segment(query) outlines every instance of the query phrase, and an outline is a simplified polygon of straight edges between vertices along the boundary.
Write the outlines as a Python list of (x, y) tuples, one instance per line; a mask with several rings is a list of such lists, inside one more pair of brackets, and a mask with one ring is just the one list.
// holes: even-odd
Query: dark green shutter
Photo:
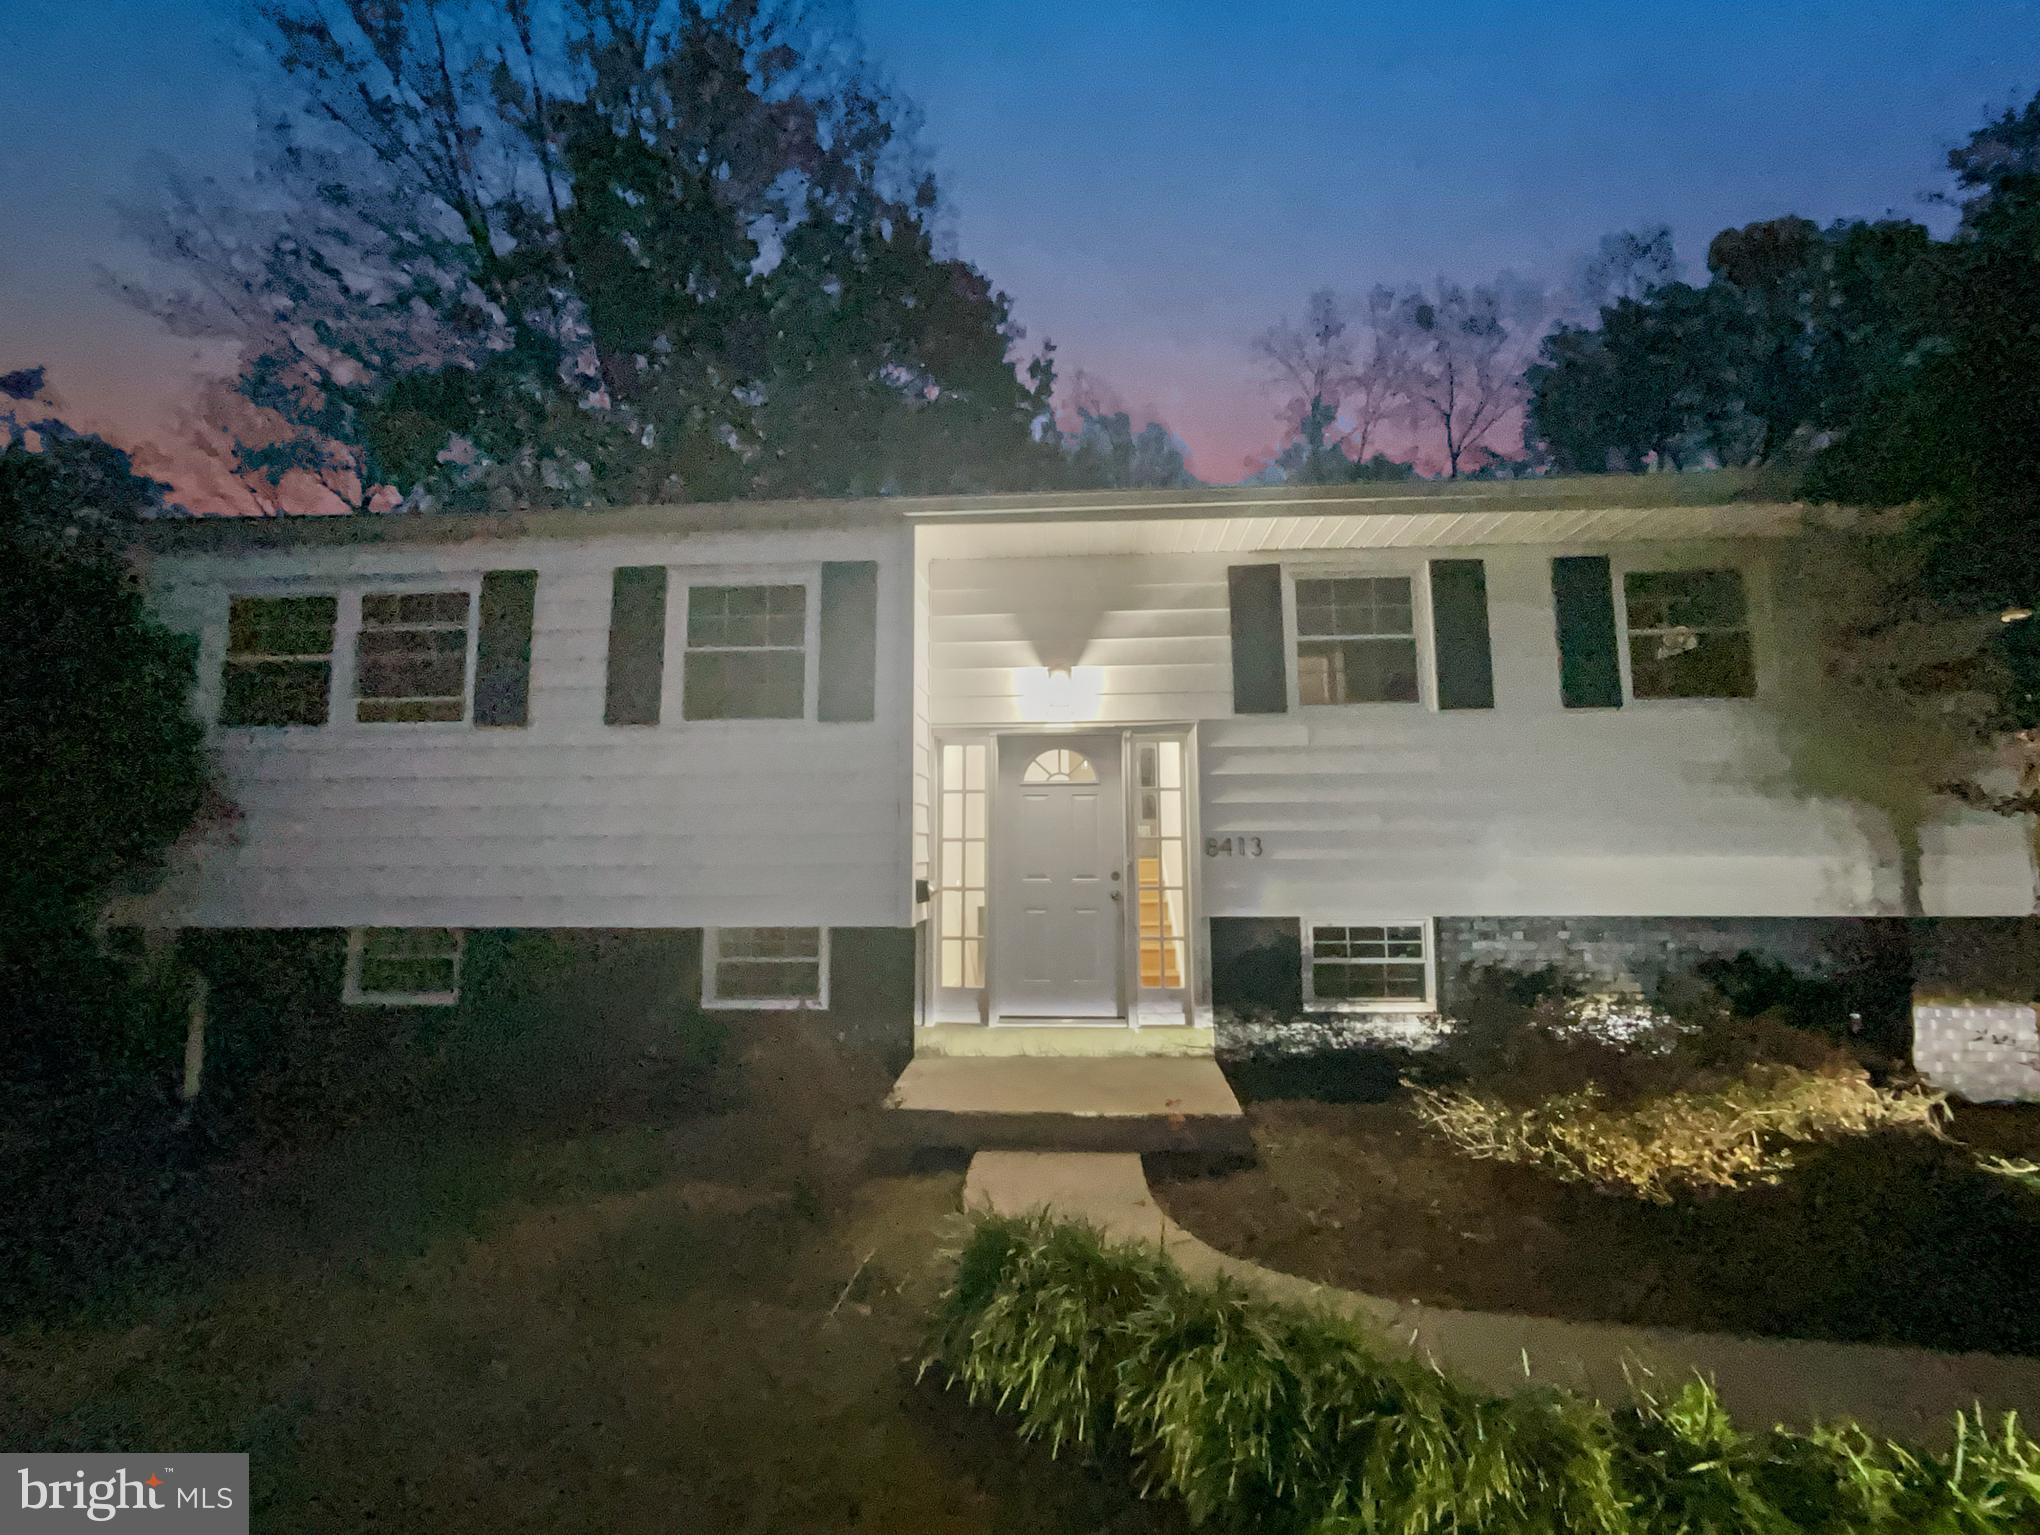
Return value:
[(874, 561), (825, 563), (822, 568), (820, 594), (817, 718), (822, 721), (867, 721), (875, 719), (877, 638), (877, 566)]
[(1438, 709), (1445, 710), (1493, 708), (1494, 702), (1491, 644), (1484, 562), (1478, 559), (1439, 559), (1430, 561), (1430, 582), (1435, 651)]
[(1561, 699), (1565, 708), (1620, 707), (1623, 701), (1609, 560), (1595, 555), (1553, 558), (1552, 581), (1561, 671)]
[(1288, 706), (1281, 568), (1278, 564), (1254, 564), (1230, 567), (1228, 575), (1234, 703), (1235, 714), (1283, 713)]
[(477, 726), (519, 727), (528, 725), (532, 633), (537, 572), (527, 570), (487, 571), (482, 580), (477, 638), (474, 722)]
[(667, 570), (662, 566), (622, 567), (614, 571), (604, 720), (610, 725), (656, 725), (660, 719), (667, 599)]

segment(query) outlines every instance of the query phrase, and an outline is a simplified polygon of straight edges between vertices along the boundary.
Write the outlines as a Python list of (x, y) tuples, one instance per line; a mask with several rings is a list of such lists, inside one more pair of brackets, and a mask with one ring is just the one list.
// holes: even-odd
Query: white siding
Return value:
[(912, 837), (911, 860), (913, 878), (932, 882), (933, 744), (929, 720), (929, 690), (927, 629), (929, 618), (929, 560), (917, 549), (913, 570), (912, 659)]
[[(1563, 710), (1549, 578), (1549, 556), (1593, 547), (1451, 549), (1486, 558), (1497, 708), (1441, 714), (1421, 705), (1370, 705), (1233, 718), (1226, 566), (1254, 553), (936, 559), (929, 571), (929, 699), (934, 728), (1027, 724), (1026, 669), (1074, 666), (1092, 719), (1108, 722), (1199, 720), (1204, 837), (1259, 837), (1264, 857), (1203, 859), (1203, 891), (1208, 915), (1825, 915), (1873, 911), (1896, 897), (1888, 839), (1873, 817), (1849, 805), (1794, 797), (1760, 702), (1630, 703), (1618, 710)], [(2007, 914), (2031, 909), (2032, 869), (2019, 826), (1979, 814), (1930, 832), (1925, 871), (1928, 910), (1947, 914)], [(1755, 616), (1760, 675), (1771, 669), (1767, 567), (1758, 542), (1725, 547), (1629, 545), (1610, 550), (1619, 567), (1709, 556), (1745, 566)], [(1423, 550), (1379, 554), (1314, 552), (1285, 557), (1329, 569), (1418, 568)]]
[[(254, 589), (320, 589), (382, 577), (469, 576), (488, 568), (537, 569), (528, 727), (356, 725), (343, 697), (326, 727), (216, 731), (220, 768), (240, 819), (180, 865), (135, 916), (190, 925), (692, 926), (718, 924), (902, 925), (909, 920), (911, 567), (905, 529), (492, 540), (434, 546), (373, 544), (159, 558), (151, 585), (166, 621), (201, 636), (201, 707), (215, 709), (229, 594)], [(670, 565), (675, 589), (693, 577), (738, 580), (862, 558), (880, 561), (877, 718), (870, 724), (679, 720), (680, 610), (676, 592), (669, 617), (665, 707), (658, 727), (603, 725), (611, 576), (619, 565)]]

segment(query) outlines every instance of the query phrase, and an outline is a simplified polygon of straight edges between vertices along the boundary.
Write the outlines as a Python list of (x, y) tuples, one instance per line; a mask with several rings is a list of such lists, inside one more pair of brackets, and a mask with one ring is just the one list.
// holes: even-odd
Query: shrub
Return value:
[(1229, 1283), (1195, 1284), (1146, 1244), (1109, 1245), (1088, 1228), (1038, 1217), (978, 1220), (936, 1315), (927, 1364), (971, 1396), (1013, 1415), (1022, 1434), (1061, 1447), (1110, 1445), (1132, 1453), (1145, 1492), (1181, 1499), (1194, 1520), (1227, 1529), (1353, 1535), (1366, 1531), (1656, 1535), (1660, 1532), (1992, 1532), (2031, 1528), (2040, 1515), (2040, 1450), (2009, 1415), (1994, 1432), (1979, 1414), (1958, 1421), (1956, 1451), (1945, 1457), (1874, 1439), (1851, 1427), (1749, 1434), (1735, 1428), (1705, 1383), (1615, 1411), (1548, 1389), (1502, 1398), (1475, 1391), (1414, 1360), (1389, 1357), (1373, 1336), (1346, 1318), (1263, 1299)]
[(1457, 1089), (1413, 1089), (1414, 1109), (1420, 1120), (1467, 1156), (1539, 1167), (1561, 1178), (1665, 1203), (1681, 1192), (1736, 1188), (1775, 1180), (1792, 1162), (1792, 1143), (1894, 1127), (1933, 1129), (1942, 1110), (1942, 1097), (1917, 1089), (1879, 1088), (1857, 1068), (1812, 1069), (1764, 1063), (1725, 1080), (1703, 1081), (1618, 1106), (1594, 1083), (1522, 1106), (1494, 1095)]

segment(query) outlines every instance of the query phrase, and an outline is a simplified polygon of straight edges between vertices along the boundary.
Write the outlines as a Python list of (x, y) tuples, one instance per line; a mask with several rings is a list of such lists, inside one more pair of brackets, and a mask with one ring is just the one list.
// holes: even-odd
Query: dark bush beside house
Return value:
[(1108, 1447), (1130, 1453), (1144, 1490), (1180, 1500), (1195, 1523), (1236, 1531), (1536, 1531), (1619, 1535), (1815, 1531), (1865, 1535), (2032, 1530), (2040, 1520), (2040, 1449), (2013, 1419), (1962, 1418), (1948, 1455), (1878, 1441), (1844, 1424), (1804, 1434), (1734, 1425), (1704, 1384), (1616, 1411), (1549, 1390), (1496, 1398), (1462, 1385), (1342, 1317), (1262, 1299), (1234, 1286), (1192, 1283), (1153, 1247), (1108, 1244), (1087, 1228), (1045, 1220), (984, 1218), (972, 1230), (935, 1319), (927, 1368), (1057, 1450)]
[(94, 929), (109, 897), (150, 878), (165, 851), (213, 804), (203, 728), (188, 712), (196, 645), (162, 626), (149, 612), (128, 561), (127, 537), (136, 521), (163, 508), (166, 486), (134, 473), (126, 453), (53, 419), (25, 419), (11, 401), (33, 405), (44, 383), (39, 369), (0, 377), (0, 639), (10, 660), (0, 672), (0, 794), (10, 810), (0, 821), (0, 988), (12, 1011), (0, 1059), (0, 1088), (33, 1084), (110, 1088), (151, 1052), (156, 1021), (145, 987), (138, 990), (104, 956)]
[[(469, 934), (460, 1003), (452, 1008), (347, 1006), (342, 1000), (345, 932), (232, 930), (183, 933), (174, 970), (207, 978), (210, 998), (202, 1092), (181, 1116), (173, 1099), (185, 1033), (180, 993), (152, 1009), (133, 1007), (137, 991), (121, 993), (134, 1043), (132, 1073), (118, 1080), (92, 1078), (23, 1096), (4, 1133), (0, 1194), (12, 1216), (0, 1229), (0, 1310), (62, 1311), (114, 1284), (143, 1288), (178, 1260), (203, 1249), (233, 1185), (284, 1171), (291, 1153), (364, 1123), (422, 1110), (434, 1127), (459, 1118), (497, 1132), (571, 1132), (605, 1124), (712, 1110), (729, 1087), (722, 1068), (729, 1027), (699, 1010), (699, 934), (685, 932), (483, 931)], [(138, 934), (115, 945), (138, 950)]]

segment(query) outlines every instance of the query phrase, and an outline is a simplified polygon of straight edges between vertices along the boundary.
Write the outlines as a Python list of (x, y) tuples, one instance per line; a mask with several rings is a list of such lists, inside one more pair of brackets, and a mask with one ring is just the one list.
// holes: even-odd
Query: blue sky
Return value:
[[(1249, 336), (1319, 286), (1489, 275), (1502, 267), (1562, 277), (1605, 231), (1665, 220), (1695, 272), (1716, 229), (1768, 216), (1921, 215), (1944, 153), (1980, 120), (2040, 86), (2040, 4), (2033, 0), (1746, 0), (1400, 3), (999, 0), (862, 0), (862, 28), (875, 62), (921, 105), (958, 245), (1012, 295), (1032, 343), (1053, 336), (1065, 370), (1093, 373), (1137, 409), (1153, 409), (1190, 442), (1200, 472), (1225, 479), (1278, 432), (1245, 350)], [(106, 203), (154, 153), (231, 165), (247, 135), (246, 76), (234, 57), (228, 0), (0, 0), (0, 368), (47, 360), (71, 406), (97, 424), (151, 431), (187, 378), (193, 352), (102, 295), (92, 267), (120, 250)]]

